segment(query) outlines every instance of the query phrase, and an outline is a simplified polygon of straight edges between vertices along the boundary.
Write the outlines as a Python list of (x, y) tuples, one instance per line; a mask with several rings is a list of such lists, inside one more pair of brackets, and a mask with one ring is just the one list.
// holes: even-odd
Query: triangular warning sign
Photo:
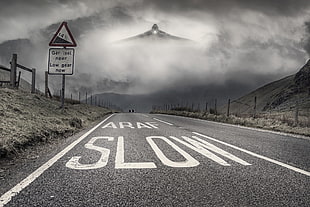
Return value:
[(72, 47), (76, 47), (77, 45), (67, 25), (67, 22), (62, 22), (62, 23), (55, 34), (51, 41), (50, 40), (49, 46), (55, 46)]

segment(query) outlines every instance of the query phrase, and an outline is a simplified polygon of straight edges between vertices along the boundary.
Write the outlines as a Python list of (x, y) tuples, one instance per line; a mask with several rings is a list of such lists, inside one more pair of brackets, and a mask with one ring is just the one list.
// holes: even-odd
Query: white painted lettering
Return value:
[(103, 126), (102, 128), (112, 128), (116, 129), (117, 127), (113, 122), (109, 122), (109, 123)]
[(137, 128), (141, 129), (142, 128), (147, 128), (151, 129), (152, 127), (149, 126), (140, 122), (137, 122)]
[[(199, 138), (195, 136), (192, 136), (192, 138), (193, 138), (199, 141), (199, 142), (196, 141), (191, 139), (191, 141), (187, 140), (192, 144), (196, 146), (199, 145), (204, 147), (208, 149), (221, 155), (230, 159), (243, 165), (251, 165), (251, 164), (229, 153), (204, 140)], [(182, 137), (184, 138), (183, 135)], [(189, 139), (188, 137), (187, 139)]]
[(125, 163), (124, 158), (124, 138), (125, 137), (122, 136), (118, 137), (117, 149), (115, 161), (115, 168), (118, 169), (132, 169), (149, 168), (156, 168), (156, 167), (155, 163), (151, 162), (147, 162), (131, 163)]
[(158, 127), (157, 128), (158, 124), (155, 122), (144, 122), (153, 128), (157, 129)]
[[(221, 155), (239, 163), (243, 165), (252, 165), (235, 156), (221, 149), (210, 143), (206, 142), (203, 140), (199, 140), (199, 142), (195, 140), (185, 136), (183, 136), (181, 137), (187, 141), (188, 142), (185, 142), (175, 137), (171, 136), (169, 137), (179, 142), (193, 150), (199, 153), (216, 162), (221, 165), (226, 166), (231, 166), (228, 163), (216, 155), (211, 152), (206, 149), (208, 149)], [(198, 138), (194, 136), (193, 136), (192, 137), (196, 139)]]
[(229, 164), (225, 161), (211, 152), (204, 148), (200, 145), (196, 143), (192, 143), (190, 139), (182, 136), (185, 139), (189, 142), (193, 144), (194, 145), (191, 145), (175, 137), (171, 136), (169, 137), (177, 141), (193, 150), (205, 156), (221, 165), (226, 166), (230, 166), (230, 164)]
[(134, 129), (134, 128), (130, 122), (119, 122), (120, 129), (121, 128), (125, 128), (125, 127)]
[(96, 141), (99, 139), (107, 139), (108, 141), (112, 141), (115, 139), (112, 137), (93, 137), (89, 142), (85, 144), (85, 148), (93, 150), (95, 150), (101, 153), (101, 157), (100, 158), (96, 163), (88, 164), (83, 164), (79, 163), (79, 158), (80, 160), (81, 156), (75, 156), (70, 159), (66, 164), (66, 167), (73, 169), (83, 170), (96, 169), (101, 168), (107, 165), (110, 152), (110, 150), (102, 147), (95, 146), (94, 143)]
[[(148, 136), (150, 137), (146, 137), (146, 139), (156, 154), (163, 164), (172, 167), (194, 167), (200, 164), (199, 163), (199, 162), (186, 152), (180, 148), (172, 142), (166, 138), (162, 136)], [(184, 157), (187, 160), (180, 162), (176, 162), (171, 160), (167, 158), (164, 154), (159, 148), (153, 140), (154, 139), (160, 139), (164, 141), (168, 144)]]

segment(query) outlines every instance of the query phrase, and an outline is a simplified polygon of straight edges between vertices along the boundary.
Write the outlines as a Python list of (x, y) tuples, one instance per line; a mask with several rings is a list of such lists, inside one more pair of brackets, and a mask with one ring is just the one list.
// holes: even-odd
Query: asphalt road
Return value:
[(262, 131), (229, 125), (181, 117), (161, 115), (130, 113), (123, 113), (110, 116), (93, 128), (71, 138), (54, 152), (36, 162), (30, 163), (10, 178), (10, 182), (1, 185), (0, 206), (136, 206), (310, 206), (310, 139)]

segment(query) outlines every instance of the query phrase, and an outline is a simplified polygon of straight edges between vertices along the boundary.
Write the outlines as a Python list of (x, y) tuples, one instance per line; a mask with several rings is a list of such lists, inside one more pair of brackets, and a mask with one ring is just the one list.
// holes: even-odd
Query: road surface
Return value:
[(310, 200), (310, 139), (206, 121), (175, 116), (133, 113), (121, 113), (108, 116), (95, 127), (69, 139), (52, 154), (48, 154), (37, 162), (29, 163), (7, 182), (0, 185), (1, 189), (0, 206), (309, 206)]

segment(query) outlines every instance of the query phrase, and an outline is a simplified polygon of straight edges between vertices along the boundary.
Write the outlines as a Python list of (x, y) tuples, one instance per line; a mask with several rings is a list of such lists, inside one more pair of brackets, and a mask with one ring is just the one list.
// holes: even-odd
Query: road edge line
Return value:
[(269, 133), (270, 133), (283, 136), (292, 137), (300, 139), (310, 140), (310, 137), (303, 135), (290, 133), (277, 131), (273, 131), (269, 129), (265, 129), (252, 127), (245, 126), (233, 124), (220, 122), (207, 120), (203, 119), (189, 117), (183, 116), (174, 115), (166, 114), (157, 114), (155, 115), (170, 116), (182, 118), (196, 120), (209, 123), (214, 123), (225, 126), (237, 127), (238, 128), (251, 130), (260, 132)]
[(152, 118), (155, 120), (163, 123), (168, 125), (173, 126), (173, 124), (159, 119), (155, 118)]
[(11, 201), (11, 199), (35, 180), (56, 162), (80, 142), (84, 139), (101, 125), (115, 114), (112, 114), (106, 118), (98, 124), (83, 135), (69, 145), (64, 149), (49, 160), (42, 165), (36, 170), (29, 175), (23, 180), (17, 184), (12, 188), (1, 196), (0, 199), (0, 207), (2, 207), (6, 204)]

